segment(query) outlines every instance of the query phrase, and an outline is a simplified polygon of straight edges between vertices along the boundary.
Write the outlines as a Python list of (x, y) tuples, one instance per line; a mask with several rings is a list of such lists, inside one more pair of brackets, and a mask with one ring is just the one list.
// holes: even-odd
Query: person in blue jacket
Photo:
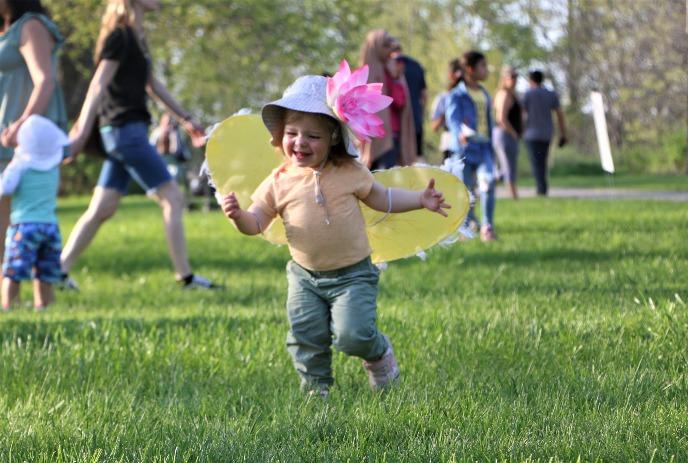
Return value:
[[(490, 95), (480, 83), (488, 77), (487, 58), (479, 51), (470, 51), (461, 56), (462, 79), (449, 94), (445, 117), (445, 121), (451, 134), (450, 149), (452, 155), (463, 160), (462, 179), (472, 195), (477, 183), (482, 211), (480, 234), (483, 241), (495, 241), (494, 224), (495, 190), (494, 159), (491, 138), (493, 123), (491, 112), (492, 105)], [(477, 222), (472, 205), (465, 223)]]

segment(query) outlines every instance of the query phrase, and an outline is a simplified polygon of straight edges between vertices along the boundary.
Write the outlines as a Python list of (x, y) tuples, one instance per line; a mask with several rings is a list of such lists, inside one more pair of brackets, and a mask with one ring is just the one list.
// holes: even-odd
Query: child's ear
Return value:
[(270, 142), (271, 145), (275, 147), (279, 147), (280, 145), (280, 143), (273, 137), (271, 137)]
[(331, 146), (334, 146), (338, 144), (341, 140), (340, 131), (337, 129), (336, 129), (332, 132), (331, 139)]

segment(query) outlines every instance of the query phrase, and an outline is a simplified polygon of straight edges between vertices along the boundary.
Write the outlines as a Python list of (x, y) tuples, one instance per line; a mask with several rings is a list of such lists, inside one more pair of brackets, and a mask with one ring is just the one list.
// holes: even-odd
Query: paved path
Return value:
[[(656, 191), (633, 189), (611, 188), (566, 188), (556, 187), (550, 189), (549, 196), (553, 198), (569, 198), (586, 199), (609, 200), (656, 200), (682, 202), (688, 202), (688, 191)], [(519, 187), (519, 192), (520, 196), (526, 198), (535, 196), (535, 189), (532, 187)], [(497, 193), (497, 198), (506, 198), (510, 197), (509, 192), (502, 186), (498, 186)]]

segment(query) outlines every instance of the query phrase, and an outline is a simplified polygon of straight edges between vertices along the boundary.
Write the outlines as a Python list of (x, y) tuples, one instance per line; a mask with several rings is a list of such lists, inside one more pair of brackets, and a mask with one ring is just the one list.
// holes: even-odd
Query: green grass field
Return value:
[[(197, 272), (225, 284), (225, 289), (213, 292), (184, 292), (173, 284), (158, 208), (144, 198), (131, 197), (101, 231), (73, 274), (82, 286), (81, 293), (58, 293), (58, 302), (44, 314), (22, 307), (0, 317), (0, 462), (354, 461), (688, 461), (688, 208), (684, 204), (535, 199), (497, 203), (498, 242), (487, 245), (477, 240), (431, 251), (425, 263), (415, 258), (391, 264), (380, 279), (379, 326), (393, 340), (403, 376), (399, 386), (383, 395), (370, 393), (360, 360), (335, 354), (336, 387), (327, 403), (302, 398), (285, 346), (287, 324), (284, 310), (287, 251), (256, 238), (240, 237), (219, 213), (192, 212), (185, 217), (192, 260)], [(59, 211), (64, 238), (86, 204), (86, 199), (63, 200)], [(27, 286), (21, 294), (27, 302), (31, 295)]]

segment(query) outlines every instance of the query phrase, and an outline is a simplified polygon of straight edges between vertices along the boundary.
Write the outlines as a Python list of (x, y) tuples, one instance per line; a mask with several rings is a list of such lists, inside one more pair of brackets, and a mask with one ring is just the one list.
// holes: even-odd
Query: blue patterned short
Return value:
[(3, 276), (15, 281), (20, 281), (34, 279), (49, 283), (57, 283), (61, 278), (60, 256), (61, 252), (61, 237), (58, 225), (54, 223), (19, 223), (8, 228), (5, 243), (5, 254), (2, 268)]

